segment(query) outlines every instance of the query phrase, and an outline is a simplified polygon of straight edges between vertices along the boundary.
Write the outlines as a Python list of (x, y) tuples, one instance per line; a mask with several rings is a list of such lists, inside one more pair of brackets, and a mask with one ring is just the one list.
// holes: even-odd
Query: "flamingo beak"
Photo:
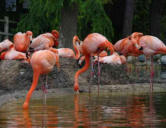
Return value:
[(32, 42), (32, 35), (29, 37), (31, 42)]

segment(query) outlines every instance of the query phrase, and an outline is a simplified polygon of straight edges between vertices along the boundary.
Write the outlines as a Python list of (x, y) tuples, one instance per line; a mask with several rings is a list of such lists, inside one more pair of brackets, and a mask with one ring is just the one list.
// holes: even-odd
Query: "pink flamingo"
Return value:
[(32, 42), (32, 37), (33, 33), (31, 31), (27, 31), (26, 33), (19, 32), (14, 35), (14, 46), (17, 51), (23, 52), (27, 52), (29, 48), (30, 42), (31, 40)]
[(42, 74), (48, 74), (53, 69), (55, 64), (56, 64), (58, 68), (59, 64), (59, 57), (57, 53), (57, 50), (52, 48), (48, 49), (50, 50), (43, 50), (37, 51), (34, 53), (33, 53), (31, 58), (30, 61), (33, 71), (33, 81), (30, 89), (27, 94), (25, 101), (23, 105), (23, 108), (26, 109), (29, 107), (29, 103), (31, 96), (37, 85), (39, 77)]
[(0, 56), (1, 60), (27, 60), (26, 54), (22, 52), (16, 51), (13, 45), (11, 45), (9, 49), (9, 50), (2, 52)]
[(126, 57), (122, 55), (118, 55), (118, 53), (114, 52), (112, 55), (108, 56), (99, 57), (99, 61), (98, 59), (95, 55), (95, 61), (94, 59), (95, 62), (98, 61), (101, 63), (110, 64), (115, 65), (119, 64), (117, 65), (125, 64), (126, 62)]
[(69, 48), (60, 48), (58, 49), (57, 49), (59, 57), (72, 58), (77, 60), (78, 58), (79, 60), (80, 54), (78, 53), (75, 54), (73, 50)]
[[(87, 70), (90, 64), (90, 57), (94, 55), (95, 54), (100, 55), (98, 54), (104, 50), (109, 50), (112, 55), (114, 51), (113, 45), (102, 35), (98, 33), (93, 33), (91, 34), (90, 34), (85, 38), (80, 47), (83, 55), (85, 56), (85, 63), (84, 67), (77, 71), (74, 78), (75, 81), (74, 86), (74, 90), (78, 92), (79, 90), (79, 86), (78, 79), (79, 75)], [(75, 36), (74, 35), (74, 39), (76, 39), (79, 37)], [(77, 50), (78, 48), (74, 46)]]
[(166, 54), (166, 47), (165, 45), (161, 40), (154, 36), (149, 35), (145, 35), (138, 38), (138, 37), (137, 33), (135, 33), (131, 35), (131, 41), (135, 43), (136, 43), (142, 47), (142, 51), (145, 56), (147, 56), (151, 57), (151, 70), (150, 87), (152, 92), (153, 88), (153, 79), (154, 75), (153, 62), (153, 55), (160, 54)]
[(5, 51), (3, 50), (8, 50), (9, 49), (12, 44), (13, 46), (13, 44), (10, 40), (6, 39), (1, 42), (0, 43), (0, 52)]
[(40, 35), (33, 39), (31, 45), (30, 44), (30, 49), (33, 49), (35, 51), (41, 50), (48, 49), (51, 47), (56, 46), (54, 47), (58, 47), (58, 43), (59, 45), (58, 40), (59, 36), (59, 32), (55, 30), (51, 30), (53, 31), (50, 33), (45, 33)]

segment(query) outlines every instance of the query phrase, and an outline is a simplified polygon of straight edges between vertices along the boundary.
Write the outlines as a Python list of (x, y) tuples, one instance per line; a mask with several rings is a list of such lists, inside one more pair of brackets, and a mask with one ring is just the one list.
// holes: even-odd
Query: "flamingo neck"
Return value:
[(0, 56), (0, 59), (3, 60), (4, 60), (7, 53), (6, 51), (4, 52), (2, 52)]
[(40, 70), (36, 71), (34, 69), (33, 77), (33, 81), (30, 89), (27, 94), (26, 99), (23, 105), (24, 110), (25, 109), (28, 109), (30, 99), (32, 94), (36, 87), (37, 86), (40, 74)]
[(84, 67), (77, 71), (74, 78), (75, 82), (74, 87), (74, 89), (76, 92), (79, 88), (78, 79), (80, 74), (84, 72), (89, 68), (90, 62), (90, 55), (85, 55), (85, 63)]
[(73, 45), (75, 53), (75, 59), (77, 59), (77, 61), (80, 57), (80, 52), (78, 46), (77, 47), (76, 42), (77, 41), (73, 40)]

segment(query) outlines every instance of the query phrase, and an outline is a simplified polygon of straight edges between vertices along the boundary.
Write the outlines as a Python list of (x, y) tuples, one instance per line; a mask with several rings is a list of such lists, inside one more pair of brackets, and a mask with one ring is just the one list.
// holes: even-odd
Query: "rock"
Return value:
[(165, 55), (161, 57), (160, 60), (162, 65), (166, 65), (166, 56)]
[(140, 55), (139, 57), (138, 55), (138, 60), (141, 62), (145, 62), (146, 59), (144, 55)]

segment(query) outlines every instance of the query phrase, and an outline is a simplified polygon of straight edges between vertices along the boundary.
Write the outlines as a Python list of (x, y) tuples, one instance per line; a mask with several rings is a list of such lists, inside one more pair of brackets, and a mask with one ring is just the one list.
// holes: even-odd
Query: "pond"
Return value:
[(9, 128), (20, 128), (24, 127), (29, 128), (40, 128), (38, 127), (47, 128), (51, 127), (58, 128), (89, 128), (87, 127), (96, 128), (155, 128), (162, 128), (166, 127), (166, 93), (156, 93), (150, 94), (152, 93), (136, 94), (124, 94), (126, 95), (113, 93), (107, 94), (97, 94), (81, 93), (83, 94), (76, 95), (72, 94), (68, 94), (64, 96), (59, 96), (48, 98), (47, 99), (45, 104), (42, 99), (31, 99), (30, 106), (29, 110), (22, 110), (23, 99), (16, 100), (5, 104), (0, 108), (0, 127)]

